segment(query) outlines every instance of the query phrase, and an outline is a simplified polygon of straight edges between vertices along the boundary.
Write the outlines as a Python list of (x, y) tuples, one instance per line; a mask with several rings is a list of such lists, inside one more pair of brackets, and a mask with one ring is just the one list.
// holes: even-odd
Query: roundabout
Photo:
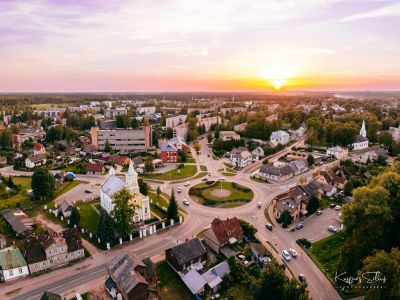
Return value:
[(254, 195), (253, 191), (249, 188), (245, 186), (232, 182), (207, 181), (207, 182), (198, 184), (190, 188), (189, 195), (197, 202), (205, 206), (212, 207), (226, 208), (230, 208), (240, 206), (245, 204), (249, 202), (253, 199)]

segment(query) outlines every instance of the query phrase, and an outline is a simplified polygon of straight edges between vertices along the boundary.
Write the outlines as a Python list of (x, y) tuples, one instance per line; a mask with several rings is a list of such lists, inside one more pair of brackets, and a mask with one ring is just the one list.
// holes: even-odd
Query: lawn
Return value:
[(80, 220), (80, 227), (84, 228), (90, 232), (95, 233), (97, 228), (97, 224), (99, 217), (99, 215), (92, 206), (92, 205), (96, 205), (99, 201), (91, 201), (89, 202), (77, 202), (76, 206), (79, 208), (79, 213), (81, 217)]
[(151, 200), (151, 208), (152, 212), (153, 212), (162, 219), (166, 218), (166, 211), (168, 206), (168, 202), (160, 195), (160, 197), (158, 197), (156, 193), (149, 193), (148, 195)]
[(167, 172), (163, 173), (141, 174), (139, 175), (147, 179), (152, 179), (168, 181), (184, 179), (186, 179), (195, 175), (197, 171), (197, 169), (196, 165), (186, 165), (183, 168), (179, 169), (180, 171), (179, 175), (178, 173), (178, 169), (171, 170)]
[(159, 283), (158, 288), (159, 292), (159, 296), (161, 300), (177, 300), (175, 299), (184, 300), (190, 300), (194, 299), (191, 293), (188, 289), (184, 284), (180, 278), (175, 272), (168, 264), (168, 263), (164, 261), (156, 266), (157, 278)]
[(222, 172), (222, 175), (229, 177), (232, 177), (236, 175), (236, 173), (226, 172)]
[(25, 177), (20, 176), (16, 177), (12, 177), (14, 184), (19, 185), (21, 185), (22, 189), (30, 189), (31, 187), (31, 177)]
[[(216, 182), (212, 184), (202, 183), (196, 185), (189, 190), (189, 194), (194, 197), (202, 204), (209, 206), (222, 205), (225, 207), (232, 207), (233, 203), (238, 203), (248, 202), (252, 200), (254, 195), (252, 191), (248, 188), (244, 186), (239, 185), (233, 182), (222, 181), (224, 182)], [(230, 195), (224, 196), (217, 196), (213, 195), (214, 190), (215, 191), (220, 189), (230, 191)]]
[(196, 162), (191, 153), (189, 151), (187, 154), (187, 158), (186, 163), (194, 163)]
[(262, 183), (270, 183), (266, 180), (263, 180), (255, 177), (253, 176), (251, 176), (250, 179), (255, 182)]
[(201, 171), (207, 171), (207, 167), (203, 165), (201, 165), (200, 168)]

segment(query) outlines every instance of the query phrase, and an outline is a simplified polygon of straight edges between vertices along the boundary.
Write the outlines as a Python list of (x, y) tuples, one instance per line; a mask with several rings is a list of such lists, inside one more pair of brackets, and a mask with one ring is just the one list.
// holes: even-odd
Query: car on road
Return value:
[(202, 178), (202, 182), (203, 180), (204, 182), (209, 180), (208, 179), (207, 177), (204, 178)]
[(182, 187), (178, 187), (177, 192), (180, 193), (182, 192)]
[(333, 232), (331, 233), (336, 233), (337, 231), (337, 229), (336, 228), (332, 226), (328, 226), (328, 231)]
[(211, 176), (211, 172), (210, 173), (209, 171), (208, 176)]
[(267, 222), (266, 227), (269, 231), (272, 231), (273, 229), (273, 225), (269, 223), (268, 224)]
[(208, 153), (207, 157), (211, 157), (210, 153), (209, 155)]
[(303, 274), (299, 274), (298, 278), (301, 283), (306, 283), (306, 276)]
[(336, 204), (335, 203), (331, 203), (330, 206), (330, 208), (335, 208)]
[(257, 207), (259, 208), (263, 207), (262, 206), (261, 202), (257, 202)]
[(187, 199), (183, 199), (183, 204), (188, 206), (190, 204), (188, 200)]
[(293, 258), (296, 258), (298, 255), (295, 249), (288, 249), (289, 253), (291, 254)]
[(340, 205), (336, 205), (334, 209), (338, 211), (342, 208), (341, 207)]
[(184, 186), (189, 186), (190, 185), (190, 181), (189, 183), (188, 181), (184, 183)]
[(290, 256), (288, 251), (287, 250), (283, 250), (282, 253), (282, 258), (283, 256), (284, 260), (289, 261), (291, 260), (291, 256)]
[(92, 193), (92, 191), (87, 189), (86, 188), (85, 193)]
[(317, 210), (316, 215), (320, 215), (324, 212), (322, 210)]
[(298, 224), (298, 226), (297, 224), (295, 228), (298, 230), (302, 229), (304, 226), (303, 224)]

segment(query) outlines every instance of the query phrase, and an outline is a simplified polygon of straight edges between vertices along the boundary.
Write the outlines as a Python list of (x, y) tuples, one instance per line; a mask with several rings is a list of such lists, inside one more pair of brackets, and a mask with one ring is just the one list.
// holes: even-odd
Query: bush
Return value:
[(306, 248), (310, 248), (312, 244), (310, 244), (312, 243), (305, 238), (303, 238), (298, 240), (297, 241), (297, 242), (301, 247)]

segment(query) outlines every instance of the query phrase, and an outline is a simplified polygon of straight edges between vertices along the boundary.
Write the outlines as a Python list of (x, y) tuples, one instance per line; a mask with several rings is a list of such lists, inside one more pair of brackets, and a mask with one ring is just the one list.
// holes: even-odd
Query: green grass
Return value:
[(213, 155), (212, 154), (212, 159), (218, 161), (219, 159), (217, 156)]
[(82, 183), (87, 183), (89, 182), (78, 180), (72, 180), (74, 181), (70, 181), (66, 184), (65, 184), (57, 191), (56, 196), (57, 197), (58, 197), (66, 193), (71, 190), (77, 186)]
[(230, 203), (224, 204), (217, 206), (220, 208), (231, 208), (238, 207), (243, 205), (243, 203), (239, 203), (238, 202), (234, 203)]
[(271, 224), (273, 224), (273, 223), (268, 213), (268, 205), (264, 210), (264, 215), (267, 221)]
[(14, 184), (19, 185), (21, 185), (22, 189), (30, 189), (31, 187), (31, 177), (26, 177), (18, 176), (16, 177), (12, 177)]
[[(202, 204), (209, 206), (218, 205), (223, 205), (226, 207), (233, 207), (231, 202), (238, 204), (234, 206), (240, 205), (240, 202), (248, 202), (252, 200), (254, 195), (252, 191), (246, 187), (230, 182), (225, 181), (221, 184), (220, 182), (216, 182), (210, 186), (206, 183), (201, 183), (189, 189), (189, 194), (198, 200)], [(217, 197), (213, 195), (212, 192), (221, 188), (227, 190), (228, 190), (232, 193), (228, 196), (222, 197)], [(246, 192), (240, 189), (248, 189), (250, 192)]]
[(331, 203), (333, 203), (337, 205), (342, 205), (342, 202), (339, 200), (334, 199), (332, 200), (325, 196), (323, 196), (320, 201), (319, 204), (319, 209), (321, 209), (321, 210), (329, 207)]
[(264, 180), (254, 177), (255, 176), (251, 176), (250, 179), (251, 180), (255, 182), (262, 183), (270, 183), (266, 180)]
[(96, 231), (97, 226), (97, 222), (99, 218), (99, 214), (96, 212), (92, 206), (98, 203), (98, 201), (91, 201), (89, 202), (77, 202), (76, 205), (79, 208), (80, 218), (81, 216), (79, 225), (84, 228), (90, 232), (95, 233)]
[(229, 177), (232, 177), (236, 175), (236, 173), (226, 172), (222, 172), (222, 175)]
[(167, 262), (164, 261), (156, 266), (157, 278), (159, 285), (158, 284), (159, 290), (159, 295), (161, 300), (177, 300), (175, 299), (184, 300), (190, 300), (194, 299), (191, 293), (174, 270), (169, 266)]
[(153, 212), (162, 219), (166, 218), (166, 210), (168, 206), (168, 202), (164, 199), (162, 195), (161, 194), (159, 198), (156, 193), (149, 193), (148, 195), (151, 200), (151, 211)]
[(196, 165), (186, 165), (181, 169), (179, 169), (181, 173), (177, 174), (177, 169), (171, 170), (167, 172), (163, 173), (143, 174), (139, 175), (147, 179), (154, 179), (159, 180), (170, 181), (184, 179), (191, 177), (195, 175), (197, 171), (197, 169)]
[(200, 168), (201, 171), (207, 171), (207, 167), (203, 165), (201, 165)]

